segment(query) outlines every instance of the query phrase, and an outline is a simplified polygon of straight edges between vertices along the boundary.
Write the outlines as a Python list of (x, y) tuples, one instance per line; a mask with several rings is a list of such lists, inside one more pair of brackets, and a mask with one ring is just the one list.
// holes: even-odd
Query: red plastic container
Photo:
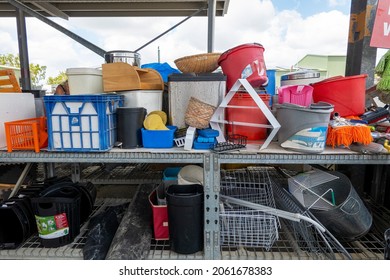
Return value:
[[(237, 92), (233, 97), (227, 105), (243, 106), (251, 108), (226, 108), (225, 111), (226, 120), (232, 122), (242, 122), (256, 124), (261, 124), (268, 125), (268, 120), (252, 98), (248, 93), (241, 92)], [(226, 124), (226, 131), (228, 135), (237, 134), (246, 136), (248, 141), (260, 141), (266, 139), (268, 134), (267, 128), (243, 125), (231, 124)], [(270, 95), (266, 94), (259, 94), (259, 96), (264, 102), (268, 107), (269, 105)]]
[(334, 105), (334, 113), (337, 112), (341, 117), (350, 116), (359, 116), (365, 112), (365, 100), (366, 82), (367, 74), (360, 74), (362, 75), (349, 76), (345, 77), (341, 76), (336, 76), (310, 85), (313, 87), (313, 101), (316, 103), (321, 101), (329, 103)]
[(228, 92), (230, 89), (238, 79), (245, 78), (254, 87), (259, 87), (268, 82), (268, 81), (265, 63), (263, 55), (264, 49), (262, 45), (257, 43), (251, 43), (249, 44), (244, 44), (228, 50), (222, 54), (218, 60), (218, 63), (221, 67), (223, 72), (227, 77), (226, 88)]

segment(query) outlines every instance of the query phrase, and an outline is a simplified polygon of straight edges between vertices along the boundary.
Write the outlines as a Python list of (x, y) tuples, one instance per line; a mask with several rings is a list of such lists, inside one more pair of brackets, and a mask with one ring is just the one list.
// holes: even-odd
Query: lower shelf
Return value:
[[(36, 259), (40, 260), (51, 259), (57, 259), (64, 260), (68, 259), (83, 260), (83, 249), (86, 242), (88, 231), (88, 221), (80, 228), (80, 233), (71, 244), (70, 244), (56, 248), (45, 248), (40, 244), (39, 237), (36, 235), (31, 236), (22, 246), (17, 249), (11, 250), (0, 250), (0, 259)], [(96, 199), (95, 206), (91, 215), (92, 216), (99, 212), (106, 211), (108, 207), (130, 202), (130, 199), (116, 199), (105, 198), (103, 199)]]

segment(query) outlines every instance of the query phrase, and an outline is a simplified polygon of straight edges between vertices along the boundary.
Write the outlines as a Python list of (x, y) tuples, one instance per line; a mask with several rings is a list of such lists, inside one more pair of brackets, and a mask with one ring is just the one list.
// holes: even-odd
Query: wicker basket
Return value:
[(221, 54), (222, 53), (204, 53), (206, 54), (201, 54), (183, 57), (175, 60), (174, 62), (179, 70), (183, 73), (203, 73), (212, 72), (218, 68), (218, 60)]
[(216, 108), (216, 107), (213, 106), (209, 104), (205, 103), (200, 100), (193, 97), (191, 97), (185, 114), (185, 123), (190, 126), (194, 127), (198, 129), (203, 129), (209, 127), (209, 122)]

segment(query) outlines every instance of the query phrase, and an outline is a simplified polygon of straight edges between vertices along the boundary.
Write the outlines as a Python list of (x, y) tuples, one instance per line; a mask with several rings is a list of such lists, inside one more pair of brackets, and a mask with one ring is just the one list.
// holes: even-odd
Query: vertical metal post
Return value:
[(19, 50), (19, 54), (21, 75), (21, 79), (20, 83), (23, 90), (24, 89), (31, 90), (31, 82), (29, 66), (29, 62), (27, 42), (27, 35), (25, 19), (25, 15), (23, 11), (19, 9), (16, 9), (17, 13), (16, 21), (17, 21), (18, 42)]
[(208, 53), (212, 53), (214, 49), (214, 44), (215, 28), (215, 24), (216, 4), (216, 0), (208, 0), (208, 49), (207, 47)]
[(348, 44), (345, 76), (349, 76), (361, 74), (368, 74), (366, 85), (367, 88), (371, 87), (374, 83), (374, 71), (376, 60), (376, 53), (377, 49), (370, 47), (371, 32), (373, 27), (377, 3), (377, 0), (352, 0), (351, 3), (350, 24), (349, 29)]

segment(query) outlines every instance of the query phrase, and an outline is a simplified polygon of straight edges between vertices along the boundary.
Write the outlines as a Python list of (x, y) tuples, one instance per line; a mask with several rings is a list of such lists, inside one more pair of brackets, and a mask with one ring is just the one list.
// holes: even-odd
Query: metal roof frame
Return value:
[(16, 17), (17, 23), (20, 62), (21, 66), (21, 85), (23, 89), (31, 90), (31, 81), (30, 77), (25, 18), (29, 16), (35, 17), (75, 40), (84, 46), (103, 57), (106, 51), (65, 28), (48, 18), (51, 17), (59, 17), (65, 19), (72, 17), (91, 17), (148, 16), (152, 17), (163, 16), (186, 16), (186, 18), (136, 50), (138, 51), (175, 28), (193, 16), (208, 16), (208, 52), (212, 52), (214, 47), (214, 29), (216, 16), (224, 16), (227, 12), (230, 0), (172, 0), (168, 1), (158, 0), (115, 0), (111, 1), (93, 0), (82, 0), (78, 1), (60, 0), (10, 0), (4, 1), (0, 0), (0, 17)]

